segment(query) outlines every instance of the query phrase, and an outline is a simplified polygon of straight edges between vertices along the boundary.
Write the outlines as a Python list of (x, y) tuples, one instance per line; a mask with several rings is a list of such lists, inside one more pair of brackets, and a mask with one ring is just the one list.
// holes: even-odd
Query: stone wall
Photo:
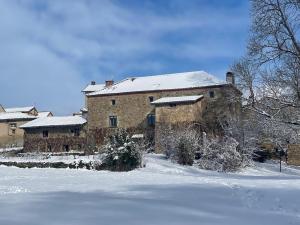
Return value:
[[(88, 114), (88, 126), (89, 132), (93, 132), (94, 130), (105, 129), (109, 129), (109, 116), (117, 116), (118, 122), (118, 127), (128, 129), (137, 129), (136, 133), (150, 128), (147, 124), (147, 114), (155, 114), (155, 106), (151, 105), (149, 97), (153, 97), (156, 100), (163, 97), (171, 97), (187, 95), (204, 95), (204, 99), (215, 105), (214, 101), (220, 103), (218, 107), (222, 107), (222, 108), (214, 111), (218, 111), (233, 113), (240, 112), (241, 107), (239, 102), (234, 104), (229, 107), (232, 112), (231, 112), (224, 108), (229, 106), (228, 102), (224, 100), (224, 96), (232, 94), (239, 97), (239, 93), (235, 88), (230, 85), (225, 86), (218, 86), (207, 88), (197, 88), (177, 90), (169, 90), (135, 93), (120, 94), (100, 96), (88, 96), (87, 103), (89, 111)], [(210, 113), (212, 109), (207, 109), (208, 114), (203, 115), (208, 119), (214, 120), (215, 119), (211, 113)], [(214, 90), (214, 98), (209, 98), (209, 92)], [(115, 100), (115, 105), (112, 105), (112, 100)], [(97, 143), (101, 144), (101, 140)], [(104, 139), (99, 137), (97, 138)]]
[(168, 130), (172, 129), (172, 132), (176, 132), (176, 130), (181, 130), (187, 127), (194, 127), (197, 123), (197, 127), (201, 127), (203, 123), (203, 118), (202, 114), (207, 104), (205, 98), (199, 101), (194, 103), (186, 103), (176, 104), (176, 106), (170, 106), (166, 104), (164, 105), (160, 105), (156, 106), (156, 113), (155, 136), (155, 152), (160, 153), (164, 151), (161, 145), (164, 140), (164, 136)]
[[(79, 151), (84, 151), (86, 146), (86, 128), (81, 126), (64, 126), (62, 127), (40, 128), (29, 128), (25, 129), (24, 140), (24, 152), (62, 152), (74, 150)], [(80, 135), (76, 136), (70, 131), (77, 128), (80, 129)], [(48, 131), (48, 137), (43, 137), (43, 131)], [(69, 150), (66, 150), (66, 146), (68, 146)]]
[[(11, 147), (15, 147), (15, 146), (19, 147), (23, 146), (23, 137), (24, 133), (23, 129), (20, 129), (19, 127), (24, 124), (30, 121), (27, 120), (25, 121), (0, 121), (0, 148)], [(11, 123), (16, 123), (17, 127), (14, 134), (12, 132), (10, 126)]]
[(293, 165), (300, 166), (300, 144), (290, 144), (288, 147), (288, 163), (289, 165)]

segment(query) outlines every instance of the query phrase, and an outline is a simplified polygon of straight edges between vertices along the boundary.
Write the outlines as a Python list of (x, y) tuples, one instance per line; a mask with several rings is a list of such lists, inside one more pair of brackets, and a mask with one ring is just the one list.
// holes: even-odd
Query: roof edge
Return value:
[(115, 93), (101, 94), (97, 94), (93, 93), (93, 95), (89, 95), (89, 94), (87, 95), (88, 99), (89, 97), (110, 96), (123, 95), (148, 93), (165, 92), (174, 91), (189, 90), (202, 89), (214, 87), (215, 88), (217, 87), (230, 86), (234, 87), (233, 86), (232, 84), (224, 83), (225, 84), (208, 85), (209, 86), (195, 87), (183, 88), (169, 89), (165, 89), (151, 90), (139, 91), (125, 92)]

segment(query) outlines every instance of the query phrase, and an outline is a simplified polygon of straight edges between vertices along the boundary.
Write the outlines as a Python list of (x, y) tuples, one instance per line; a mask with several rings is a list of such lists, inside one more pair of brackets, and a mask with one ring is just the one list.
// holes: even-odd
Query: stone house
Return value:
[[(220, 118), (231, 117), (239, 118), (241, 109), (241, 93), (234, 85), (234, 77), (232, 73), (227, 73), (226, 81), (221, 80), (203, 71), (190, 72), (152, 76), (140, 77), (134, 77), (128, 78), (116, 83), (108, 82), (103, 90), (87, 93), (86, 97), (88, 112), (88, 130), (95, 138), (97, 145), (103, 145), (105, 136), (112, 132), (117, 128), (122, 128), (126, 129), (132, 133), (141, 133), (146, 137), (151, 139), (158, 138), (158, 128), (160, 124), (201, 121), (204, 130), (213, 132), (218, 132), (216, 120)], [(158, 101), (164, 101), (166, 97), (172, 97), (170, 101), (174, 101), (174, 97), (180, 97), (187, 100), (179, 102), (165, 102), (161, 105)], [(191, 96), (198, 96), (197, 100), (190, 101)]]
[(83, 118), (79, 116), (66, 116), (62, 117), (49, 117), (39, 118), (29, 122), (21, 126), (24, 131), (24, 152), (67, 152), (75, 150), (76, 151), (81, 151), (84, 149), (86, 142), (86, 136), (85, 125), (87, 121)]
[(84, 93), (85, 99), (85, 107), (81, 109), (86, 112), (87, 108), (87, 94), (94, 92), (99, 91), (105, 88), (105, 84), (96, 84), (96, 82), (95, 81), (91, 81), (91, 83), (85, 87), (82, 91), (83, 95)]
[(50, 116), (53, 114), (50, 112), (38, 112), (34, 106), (25, 107), (11, 108), (3, 108), (1, 105), (0, 110), (0, 148), (13, 147), (19, 147), (23, 146), (23, 139), (24, 131), (19, 127), (26, 123), (40, 117)]

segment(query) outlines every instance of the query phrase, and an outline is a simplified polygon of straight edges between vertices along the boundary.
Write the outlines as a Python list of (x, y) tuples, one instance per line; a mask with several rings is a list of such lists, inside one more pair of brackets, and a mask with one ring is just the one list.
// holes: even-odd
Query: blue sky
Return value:
[(85, 102), (81, 90), (92, 80), (100, 83), (108, 79), (120, 80), (128, 76), (139, 76), (198, 70), (204, 70), (222, 78), (234, 60), (243, 55), (246, 48), (249, 26), (249, 2), (245, 0), (149, 0), (51, 0), (1, 0), (0, 8), (0, 103), (6, 107), (34, 105), (40, 110), (50, 110), (59, 115), (65, 115), (79, 110)]

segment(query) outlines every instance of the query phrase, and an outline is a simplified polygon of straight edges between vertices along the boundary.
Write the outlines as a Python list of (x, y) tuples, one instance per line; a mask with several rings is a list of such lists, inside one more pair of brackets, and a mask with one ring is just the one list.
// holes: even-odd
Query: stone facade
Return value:
[[(10, 108), (4, 108), (0, 106), (0, 114), (1, 112), (0, 119), (0, 148), (17, 147), (22, 147), (24, 142), (24, 130), (19, 127), (23, 125), (25, 125), (24, 124), (37, 118), (40, 116), (39, 113), (35, 107), (31, 106), (32, 107)], [(45, 116), (52, 116), (52, 112), (48, 112)]]
[(67, 152), (72, 150), (79, 151), (83, 151), (86, 145), (86, 130), (85, 125), (78, 125), (74, 126), (66, 126), (46, 127), (24, 128), (25, 132), (24, 139), (24, 152)]
[[(241, 106), (240, 101), (240, 93), (233, 85), (229, 84), (227, 85), (217, 85), (209, 87), (191, 88), (172, 90), (147, 91), (141, 92), (122, 93), (118, 94), (87, 96), (88, 116), (88, 130), (95, 135), (97, 145), (103, 144), (103, 136), (107, 133), (112, 132), (115, 128), (110, 125), (110, 117), (115, 117), (117, 120), (117, 127), (131, 130), (132, 133), (147, 133), (146, 135), (154, 137), (154, 126), (148, 124), (147, 115), (156, 114), (155, 106), (151, 104), (151, 101), (159, 99), (163, 97), (172, 97), (190, 95), (203, 95), (204, 97), (203, 101), (207, 102), (207, 108), (202, 108), (204, 117), (208, 126), (214, 127), (215, 119), (216, 115), (222, 113), (229, 116), (240, 115)], [(186, 116), (183, 110), (181, 115), (176, 116), (171, 120), (185, 120)], [(230, 96), (238, 97), (233, 102), (229, 102), (226, 98)]]
[(21, 129), (19, 127), (24, 124), (33, 119), (29, 119), (31, 120), (21, 120), (23, 121), (14, 120), (0, 121), (0, 148), (13, 147), (19, 147), (23, 146), (23, 139), (24, 131)]
[(177, 130), (181, 130), (185, 127), (190, 126), (192, 130), (196, 124), (201, 127), (203, 123), (203, 113), (205, 109), (207, 104), (205, 99), (201, 99), (195, 102), (187, 102), (172, 104), (166, 104), (156, 105), (155, 112), (156, 117), (155, 128), (155, 152), (162, 153), (163, 151), (161, 144), (164, 140), (165, 131), (169, 130), (171, 128), (174, 133)]
[(287, 162), (289, 165), (293, 165), (300, 166), (300, 144), (290, 144), (288, 147), (288, 158)]

